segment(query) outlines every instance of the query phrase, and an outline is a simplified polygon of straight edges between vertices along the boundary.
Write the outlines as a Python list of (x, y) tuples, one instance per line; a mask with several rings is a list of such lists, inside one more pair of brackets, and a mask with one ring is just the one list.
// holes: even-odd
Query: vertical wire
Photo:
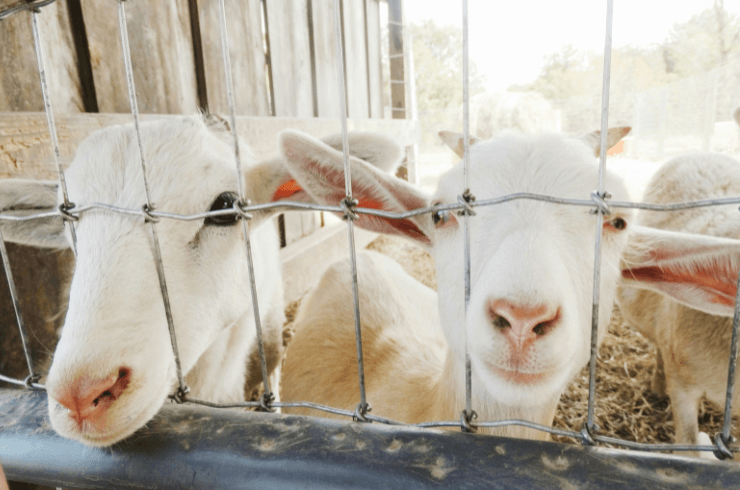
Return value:
[[(232, 73), (229, 52), (224, 0), (218, 0), (219, 10), (220, 32), (228, 102), (230, 114), (230, 124), (234, 145), (239, 201), (239, 205), (245, 203), (244, 181), (242, 171), (238, 136), (236, 122), (236, 115)], [(271, 401), (272, 394), (264, 350), (262, 331), (253, 263), (249, 227), (246, 219), (241, 219), (246, 251), (254, 317), (258, 344), (258, 349), (263, 380), (265, 397)]]
[[(464, 140), (463, 144), (464, 152), (463, 157), (464, 189), (463, 195), (470, 195), (469, 175), (470, 159), (469, 160), (470, 140), (469, 117), (469, 45), (468, 4), (467, 0), (462, 0), (463, 13), (463, 124)], [(464, 324), (465, 340), (465, 410), (468, 418), (473, 416), (472, 405), (472, 374), (467, 327), (467, 317), (471, 292), (471, 272), (469, 212), (465, 212), (463, 217), (464, 231), (464, 272), (465, 306), (464, 310), (465, 318)]]
[(347, 210), (346, 216), (348, 225), (348, 235), (351, 269), (356, 342), (358, 373), (360, 393), (360, 399), (359, 416), (369, 410), (366, 396), (364, 366), (361, 332), (356, 257), (353, 222), (353, 213), (349, 210), (352, 203), (352, 192), (351, 171), (349, 159), (349, 147), (347, 123), (345, 72), (343, 52), (342, 23), (340, 4), (340, 0), (334, 0), (334, 22), (336, 46), (338, 83), (343, 157)]
[(731, 440), (732, 405), (736, 374), (736, 370), (738, 350), (738, 338), (740, 334), (740, 273), (736, 284), (737, 288), (734, 308), (732, 336), (731, 340), (727, 387), (726, 390), (726, 396), (722, 434), (723, 442), (727, 445)]
[[(146, 163), (141, 135), (137, 101), (130, 52), (125, 13), (125, 0), (118, 0), (119, 27), (131, 110), (134, 122), (135, 131), (139, 150), (143, 181), (146, 198), (145, 215), (153, 209), (146, 174)], [(184, 382), (168, 292), (156, 226), (156, 220), (147, 215), (147, 220), (150, 224), (155, 260), (170, 336), (173, 353), (175, 357), (176, 372), (178, 380), (180, 397), (187, 393), (188, 389)]]
[(32, 358), (28, 342), (28, 337), (26, 331), (19, 304), (17, 290), (13, 278), (8, 255), (3, 236), (0, 230), (0, 253), (5, 271), (8, 284), (19, 330), (23, 348), (29, 372), (29, 381), (32, 382), (35, 377)]
[[(601, 237), (604, 215), (601, 205), (597, 211), (597, 217), (594, 266), (591, 340), (590, 351), (588, 408), (586, 430), (591, 431), (597, 431), (594, 421), (594, 411), (595, 385), (598, 330), (601, 256)], [(607, 145), (610, 75), (612, 36), (613, 10), (613, 0), (607, 0), (606, 30), (605, 35), (602, 94), (599, 173), (598, 182), (598, 194), (603, 199), (605, 195), (605, 172)]]
[[(48, 90), (43, 52), (40, 33), (38, 28), (37, 11), (32, 11), (32, 28), (35, 50), (40, 78), (41, 91), (52, 145), (54, 152), (55, 160), (59, 176), (59, 180), (64, 202), (64, 208), (69, 209), (74, 206), (69, 200), (65, 176), (62, 168), (60, 152), (53, 111)], [(77, 238), (73, 220), (64, 219), (65, 223), (69, 224), (72, 238), (73, 252), (77, 256)]]

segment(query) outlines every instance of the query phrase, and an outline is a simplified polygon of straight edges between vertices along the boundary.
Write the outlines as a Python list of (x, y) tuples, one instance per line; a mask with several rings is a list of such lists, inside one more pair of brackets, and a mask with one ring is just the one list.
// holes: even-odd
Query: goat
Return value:
[[(467, 314), (464, 305), (464, 232), (461, 219), (451, 212), (439, 212), (396, 220), (361, 214), (356, 225), (372, 230), (406, 237), (427, 248), (434, 255), (439, 286), (437, 294), (409, 277), (394, 261), (371, 252), (358, 253), (357, 266), (366, 390), (374, 414), (407, 423), (435, 420), (458, 420), (465, 400), (465, 340), (467, 336), (472, 369), (472, 403), (481, 420), (522, 419), (551, 426), (560, 394), (589, 358), (596, 217), (587, 208), (529, 200), (514, 200), (493, 206), (475, 207), (476, 216), (470, 218), (471, 292)], [(304, 299), (295, 323), (295, 333), (283, 366), (282, 392), (284, 401), (303, 400), (353, 410), (359, 400), (349, 266), (344, 259), (332, 265)], [(536, 135), (506, 134), (486, 142), (471, 137), (469, 190), (480, 201), (523, 191), (566, 198), (584, 198), (597, 186), (598, 170), (593, 158), (600, 150), (600, 133), (596, 131), (574, 139), (555, 134)], [(675, 234), (631, 225), (633, 213), (631, 209), (615, 209), (603, 222), (598, 340), (602, 339), (611, 314), (621, 270), (619, 261), (631, 235), (643, 238), (643, 249), (659, 254), (666, 250), (689, 261), (696, 259), (692, 236), (675, 241)], [(400, 213), (432, 204), (454, 203), (463, 190), (463, 168), (461, 163), (443, 175), (433, 199), (414, 187), (351, 158), (353, 195), (362, 206)], [(290, 130), (282, 134), (280, 147), (288, 169), (305, 191), (317, 202), (336, 203), (344, 196), (341, 153), (308, 136)], [(519, 425), (481, 431), (544, 440), (548, 434)], [(606, 171), (606, 187), (618, 201), (629, 196), (622, 179)], [(462, 135), (446, 132), (442, 138), (461, 157)], [(608, 131), (608, 145), (613, 147), (630, 129), (617, 127)], [(688, 283), (701, 279), (687, 274), (680, 278)], [(723, 253), (738, 254), (738, 243)], [(720, 286), (734, 289), (734, 278)], [(304, 408), (288, 411), (305, 414)]]
[[(149, 226), (142, 217), (90, 209), (76, 220), (77, 256), (64, 325), (45, 384), (49, 395), (49, 413), (53, 428), (62, 436), (95, 446), (109, 446), (133, 433), (152, 418), (176, 386), (176, 369), (154, 259)], [(245, 388), (250, 391), (262, 381), (242, 228), (237, 213), (186, 221), (162, 219), (157, 226), (183, 374), (194, 398), (223, 403), (243, 401)], [(185, 215), (231, 208), (238, 197), (232, 135), (224, 118), (198, 115), (142, 123), (141, 133), (151, 197), (158, 210)], [(145, 199), (138, 144), (132, 124), (101, 129), (81, 143), (65, 175), (71, 199), (79, 205), (105, 203), (123, 208), (141, 209)], [(284, 309), (278, 238), (271, 212), (256, 212), (249, 223), (266, 359), (274, 391), (278, 391)], [(257, 164), (248, 146), (241, 142), (247, 198), (260, 204), (302, 195), (289, 185), (292, 180), (279, 157)], [(57, 182), (0, 180), (0, 209), (9, 214), (27, 215), (56, 209), (63, 200)], [(69, 247), (71, 241), (59, 216), (24, 222), (1, 221), (6, 240), (42, 247)], [(400, 162), (402, 148), (389, 137), (358, 132), (350, 137), (361, 156), (386, 169)], [(334, 135), (326, 141), (342, 145)]]
[[(710, 402), (724, 407), (735, 298), (738, 264), (738, 256), (721, 254), (722, 249), (734, 249), (740, 236), (740, 221), (736, 205), (687, 209), (674, 212), (640, 211), (636, 221), (641, 225), (676, 232), (677, 236), (693, 233), (722, 238), (697, 240), (695, 254), (704, 256), (699, 263), (682, 263), (682, 258), (669, 255), (650, 257), (646, 249), (652, 246), (637, 239), (624, 258), (623, 267), (624, 284), (618, 291), (617, 300), (623, 319), (657, 344), (657, 367), (651, 387), (658, 395), (670, 397), (676, 434), (675, 441), (680, 444), (712, 444), (708, 435), (699, 431), (697, 419), (700, 399), (704, 394)], [(740, 196), (740, 161), (721, 154), (701, 152), (678, 156), (668, 161), (654, 174), (644, 194), (643, 202), (660, 204)], [(740, 391), (736, 387), (733, 398), (733, 414), (740, 414)], [(682, 280), (687, 273), (700, 279), (699, 284), (687, 284)], [(700, 455), (712, 457), (709, 452)]]

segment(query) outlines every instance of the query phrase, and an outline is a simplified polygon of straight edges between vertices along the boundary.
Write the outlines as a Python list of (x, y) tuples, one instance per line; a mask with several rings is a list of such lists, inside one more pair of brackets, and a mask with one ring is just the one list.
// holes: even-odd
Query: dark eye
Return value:
[[(237, 200), (237, 195), (231, 192), (224, 192), (217, 197), (212, 204), (209, 211), (217, 211), (227, 209), (233, 209), (234, 202)], [(237, 213), (231, 213), (222, 215), (210, 216), (205, 219), (205, 225), (226, 226), (234, 224), (238, 219)]]
[(450, 218), (450, 212), (447, 210), (441, 210), (436, 212), (432, 214), (433, 223), (437, 226), (446, 223)]
[(626, 228), (627, 224), (625, 220), (622, 217), (618, 217), (611, 221), (611, 224), (615, 230), (622, 230)]

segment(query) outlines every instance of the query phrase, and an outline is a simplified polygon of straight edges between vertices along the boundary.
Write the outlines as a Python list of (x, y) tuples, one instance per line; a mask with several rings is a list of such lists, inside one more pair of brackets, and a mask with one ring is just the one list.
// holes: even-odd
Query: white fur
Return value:
[[(734, 293), (727, 295), (728, 304), (712, 302), (711, 290), (691, 288), (681, 284), (636, 284), (628, 278), (618, 295), (620, 309), (626, 321), (657, 343), (658, 351), (658, 369), (653, 384), (654, 391), (670, 396), (676, 432), (676, 444), (709, 444), (708, 437), (699, 432), (697, 419), (700, 398), (704, 396), (717, 406), (724, 407), (733, 313)], [(637, 218), (640, 224), (674, 232), (672, 238), (690, 233), (702, 234), (700, 239), (693, 239), (696, 253), (657, 263), (665, 270), (684, 270), (693, 275), (702, 264), (721, 264), (727, 272), (724, 282), (736, 282), (740, 258), (738, 241), (712, 237), (740, 239), (740, 219), (736, 205), (690, 209), (677, 212), (659, 212), (641, 211)], [(664, 164), (649, 183), (643, 201), (661, 204), (716, 198), (740, 196), (740, 162), (725, 155), (703, 152), (679, 156)], [(632, 253), (625, 256), (625, 267), (643, 260), (637, 247), (637, 258)], [(733, 414), (740, 414), (740, 391), (736, 387), (733, 399)], [(722, 276), (714, 272), (715, 279), (720, 280)], [(700, 455), (713, 457), (709, 452)]]
[[(374, 414), (406, 422), (458, 419), (464, 404), (464, 355), (467, 335), (473, 371), (473, 404), (481, 419), (522, 418), (549, 425), (564, 387), (588, 360), (591, 323), (591, 303), (596, 217), (586, 208), (523, 200), (476, 208), (477, 216), (471, 218), (471, 294), (467, 316), (464, 309), (463, 217), (453, 216), (447, 225), (436, 229), (429, 214), (404, 221), (424, 232), (425, 238), (411, 234), (435, 256), (439, 289), (436, 295), (401, 271), (391, 260), (370, 252), (358, 255), (360, 302), (368, 395)], [(340, 262), (330, 268), (301, 306), (293, 342), (283, 368), (283, 392), (285, 400), (307, 400), (352, 409), (357, 402), (355, 358), (341, 349), (351, 349), (354, 336), (347, 262)], [(594, 157), (599, 139), (592, 134), (578, 140), (553, 134), (534, 136), (510, 134), (471, 146), (470, 184), (478, 202), (521, 191), (566, 198), (587, 198), (597, 186), (598, 170)], [(353, 161), (353, 197), (384, 202), (383, 209), (401, 211), (427, 204), (454, 203), (464, 188), (462, 163), (444, 175), (432, 200), (406, 183), (385, 177), (361, 162)], [(510, 347), (503, 333), (492, 326), (486, 311), (486, 301), (497, 298), (528, 305), (549, 305), (560, 309), (561, 321), (528, 349), (526, 359), (513, 368)], [(316, 199), (334, 193), (321, 174), (341, 170), (341, 156), (307, 136), (292, 131), (282, 135), (283, 153), (290, 171)], [(627, 233), (606, 227), (602, 239), (600, 337), (608, 324), (620, 271), (619, 258), (627, 242)], [(606, 186), (616, 200), (628, 199), (625, 185), (607, 171)], [(545, 438), (545, 434), (518, 427), (489, 431), (522, 437)], [(526, 384), (501, 377), (499, 369), (542, 377)], [(399, 231), (362, 216), (356, 225), (388, 233)], [(609, 215), (606, 221), (621, 217), (630, 222), (630, 210)], [(444, 134), (454, 151), (460, 146), (448, 132)], [(615, 130), (619, 139), (627, 130)]]
[[(52, 427), (63, 436), (91, 445), (105, 446), (129, 436), (154, 416), (176, 385), (175, 365), (154, 256), (150, 226), (141, 217), (97, 211), (86, 212), (75, 224), (78, 252), (66, 319), (46, 383)], [(186, 221), (163, 219), (156, 224), (182, 367), (192, 397), (222, 403), (244, 401), (245, 380), (251, 390), (261, 379), (245, 246), (241, 224), (218, 226), (204, 224), (204, 220)], [(143, 123), (141, 131), (151, 198), (157, 210), (186, 215), (206, 212), (220, 193), (237, 191), (232, 137), (226, 122), (216, 116), (192, 116)], [(94, 203), (105, 203), (124, 208), (140, 209), (146, 201), (138, 145), (132, 124), (101, 129), (81, 143), (66, 175), (70, 198), (79, 206)], [(274, 392), (279, 388), (278, 366), (282, 354), (283, 296), (277, 233), (269, 213), (262, 212), (249, 222), (251, 245), (266, 355)], [(77, 424), (54, 398), (83, 379), (106, 379), (124, 367), (130, 370), (131, 381), (100, 419)], [(27, 214), (55, 208), (62, 198), (53, 194), (53, 183), (9, 180), (0, 183), (0, 207), (6, 213)], [(269, 202), (280, 185), (291, 179), (279, 157), (258, 165), (248, 146), (241, 142), (241, 153), (248, 198), (254, 203)], [(2, 222), (6, 239), (41, 246), (70, 246), (69, 228), (65, 241), (62, 221), (58, 218), (21, 224)], [(364, 155), (385, 169), (397, 165), (402, 151), (394, 141), (364, 133), (352, 136)], [(377, 156), (369, 149), (375, 140)], [(301, 191), (293, 198), (306, 200)]]

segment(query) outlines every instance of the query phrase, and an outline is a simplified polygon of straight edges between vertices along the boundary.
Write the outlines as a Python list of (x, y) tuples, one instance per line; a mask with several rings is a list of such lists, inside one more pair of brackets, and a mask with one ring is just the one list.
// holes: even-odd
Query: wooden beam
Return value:
[[(53, 179), (57, 178), (45, 113), (16, 112), (8, 113), (0, 112), (0, 178), (20, 177), (43, 179)], [(238, 132), (250, 146), (259, 160), (277, 153), (277, 136), (281, 131), (291, 128), (303, 131), (317, 137), (340, 132), (340, 121), (335, 118), (296, 118), (250, 117), (237, 117)], [(131, 114), (69, 114), (56, 116), (56, 124), (63, 163), (68, 164), (72, 159), (79, 143), (96, 130), (109, 126), (132, 123)], [(396, 137), (403, 146), (410, 146), (420, 139), (420, 129), (418, 121), (367, 119), (350, 119), (347, 124), (350, 130), (383, 132)], [(162, 118), (183, 116), (142, 115), (142, 122)]]

